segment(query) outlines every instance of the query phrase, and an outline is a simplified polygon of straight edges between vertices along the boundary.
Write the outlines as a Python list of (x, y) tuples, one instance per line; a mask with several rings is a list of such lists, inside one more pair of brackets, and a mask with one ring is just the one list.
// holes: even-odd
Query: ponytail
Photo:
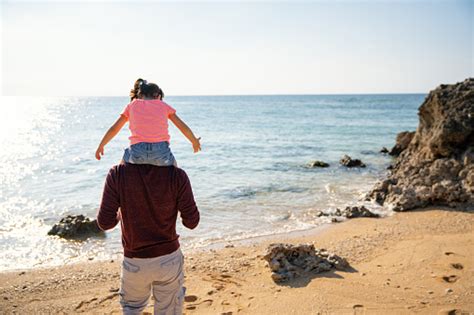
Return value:
[(163, 91), (160, 87), (159, 90), (159, 98), (161, 101), (164, 97), (165, 96)]
[(140, 78), (136, 80), (134, 84), (134, 88), (130, 91), (130, 101), (132, 101), (137, 98), (139, 98), (140, 89), (141, 85), (146, 84), (147, 81), (143, 79)]

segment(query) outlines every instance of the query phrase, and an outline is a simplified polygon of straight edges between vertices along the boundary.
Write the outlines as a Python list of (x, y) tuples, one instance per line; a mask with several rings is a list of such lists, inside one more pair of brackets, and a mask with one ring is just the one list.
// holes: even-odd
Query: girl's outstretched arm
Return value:
[(102, 155), (104, 155), (104, 148), (107, 143), (114, 138), (117, 133), (118, 133), (128, 120), (125, 116), (121, 115), (117, 120), (109, 129), (104, 136), (99, 145), (96, 151), (95, 156), (97, 160), (100, 160)]
[(192, 144), (193, 146), (194, 153), (196, 153), (201, 150), (200, 142), (200, 138), (196, 138), (191, 129), (187, 126), (185, 122), (183, 121), (174, 113), (174, 114), (170, 115), (169, 118), (173, 123), (183, 134)]

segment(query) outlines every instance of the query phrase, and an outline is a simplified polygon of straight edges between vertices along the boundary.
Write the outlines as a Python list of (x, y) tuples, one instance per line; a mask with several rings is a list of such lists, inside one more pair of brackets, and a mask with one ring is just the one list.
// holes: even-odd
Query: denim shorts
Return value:
[(143, 142), (134, 144), (129, 147), (125, 149), (123, 160), (128, 163), (137, 164), (149, 164), (159, 166), (176, 166), (177, 164), (175, 159), (169, 147), (169, 143), (166, 141), (153, 143)]

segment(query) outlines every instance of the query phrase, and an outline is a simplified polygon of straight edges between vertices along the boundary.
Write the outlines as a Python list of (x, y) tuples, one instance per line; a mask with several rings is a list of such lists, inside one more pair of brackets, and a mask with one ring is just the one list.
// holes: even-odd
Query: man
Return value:
[(122, 236), (122, 242), (124, 249), (124, 257), (121, 278), (120, 301), (124, 314), (139, 314), (147, 306), (151, 290), (155, 299), (154, 314), (181, 314), (185, 292), (183, 266), (183, 257), (176, 232), (176, 222), (179, 211), (184, 226), (192, 230), (198, 225), (200, 216), (196, 206), (189, 180), (185, 172), (177, 167), (161, 167), (143, 164), (142, 165), (125, 163), (112, 167), (106, 179), (101, 205), (97, 217), (98, 226), (103, 230), (111, 229), (121, 222)]

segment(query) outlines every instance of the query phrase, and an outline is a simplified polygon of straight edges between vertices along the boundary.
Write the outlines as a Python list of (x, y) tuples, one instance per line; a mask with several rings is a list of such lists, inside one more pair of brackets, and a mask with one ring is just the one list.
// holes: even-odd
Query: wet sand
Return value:
[[(473, 231), (474, 213), (438, 208), (434, 209), (397, 213), (390, 217), (381, 219), (362, 218), (349, 220), (324, 229), (298, 235), (285, 235), (252, 243), (229, 244), (224, 248), (186, 253), (186, 283), (187, 291), (184, 308), (185, 314), (462, 314), (474, 314), (474, 235)], [(91, 262), (55, 268), (8, 272), (0, 274), (0, 313), (37, 314), (106, 313), (119, 314), (118, 291), (120, 284), (120, 261)], [(267, 264), (262, 258), (268, 245), (276, 240), (295, 244), (304, 243), (314, 243), (316, 248), (324, 248), (347, 259), (353, 269), (346, 271), (334, 271), (318, 274), (309, 274), (287, 283), (277, 284), (272, 281)], [(153, 313), (152, 299), (144, 313)]]

